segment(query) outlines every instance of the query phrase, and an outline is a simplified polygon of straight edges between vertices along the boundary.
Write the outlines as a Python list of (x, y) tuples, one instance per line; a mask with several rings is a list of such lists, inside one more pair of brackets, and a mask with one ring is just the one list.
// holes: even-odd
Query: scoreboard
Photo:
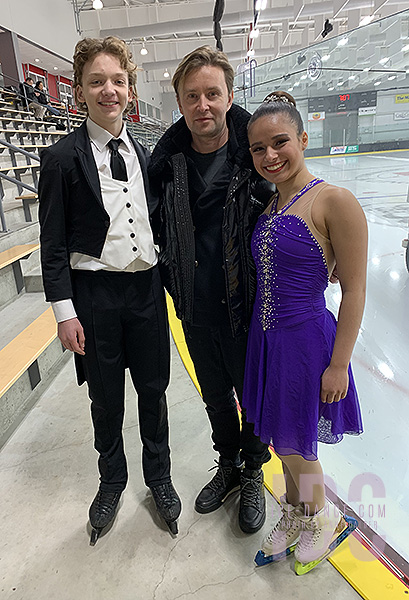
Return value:
[(335, 95), (324, 96), (309, 98), (308, 101), (308, 112), (313, 113), (317, 112), (334, 113), (352, 111), (356, 111), (362, 107), (376, 107), (377, 101), (377, 91), (364, 91), (359, 93), (342, 92), (342, 93)]

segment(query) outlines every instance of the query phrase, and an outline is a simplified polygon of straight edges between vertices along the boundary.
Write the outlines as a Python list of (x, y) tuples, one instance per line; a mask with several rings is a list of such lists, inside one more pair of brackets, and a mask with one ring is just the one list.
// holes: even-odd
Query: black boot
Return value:
[(240, 480), (241, 466), (237, 466), (233, 461), (221, 457), (219, 462), (215, 461), (218, 466), (217, 472), (210, 482), (203, 488), (197, 497), (195, 503), (195, 508), (197, 512), (204, 514), (210, 513), (220, 507), (229, 494), (240, 488)]
[(100, 534), (101, 530), (108, 526), (113, 521), (122, 492), (110, 492), (99, 490), (90, 507), (89, 512), (89, 517), (92, 528), (90, 545), (94, 546)]
[(239, 514), (239, 525), (242, 531), (246, 533), (255, 533), (263, 526), (266, 517), (265, 508), (265, 498), (263, 482), (263, 473), (261, 468), (254, 470), (244, 468), (241, 475), (241, 490)]
[(181, 502), (179, 497), (171, 482), (157, 485), (150, 488), (159, 514), (165, 521), (169, 528), (172, 534), (176, 535), (178, 532), (177, 520), (181, 512)]

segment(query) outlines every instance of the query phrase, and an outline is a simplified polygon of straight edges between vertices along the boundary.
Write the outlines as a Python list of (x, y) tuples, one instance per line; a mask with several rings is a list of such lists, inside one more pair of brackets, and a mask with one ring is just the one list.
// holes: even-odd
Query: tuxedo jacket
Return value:
[[(99, 177), (85, 121), (80, 127), (43, 151), (41, 157), (39, 188), (39, 209), (41, 258), (44, 288), (47, 301), (56, 301), (73, 297), (70, 270), (70, 253), (77, 252), (100, 259), (110, 222), (110, 218), (103, 205)], [(151, 222), (157, 203), (150, 195), (147, 172), (148, 153), (139, 143), (129, 136), (133, 142), (141, 168)]]

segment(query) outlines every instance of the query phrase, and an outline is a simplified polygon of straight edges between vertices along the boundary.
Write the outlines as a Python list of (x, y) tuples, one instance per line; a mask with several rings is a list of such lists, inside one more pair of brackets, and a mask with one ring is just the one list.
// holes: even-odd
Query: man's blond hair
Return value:
[(222, 52), (209, 46), (201, 46), (184, 57), (178, 66), (172, 78), (172, 84), (175, 90), (177, 97), (179, 97), (179, 90), (190, 73), (204, 66), (212, 66), (220, 68), (223, 70), (229, 95), (233, 91), (234, 71), (226, 55)]

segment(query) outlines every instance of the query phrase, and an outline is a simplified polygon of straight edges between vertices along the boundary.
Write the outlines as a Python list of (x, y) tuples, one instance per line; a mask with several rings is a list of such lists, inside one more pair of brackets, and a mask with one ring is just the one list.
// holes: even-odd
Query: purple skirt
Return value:
[(361, 415), (351, 367), (349, 366), (349, 387), (346, 397), (337, 403), (327, 404), (320, 401), (321, 376), (330, 363), (336, 331), (336, 319), (326, 308), (322, 314), (296, 325), (264, 330), (254, 314), (249, 333), (243, 399), (248, 421), (255, 423), (255, 432), (263, 442), (271, 444), (277, 453), (283, 455), (298, 454), (309, 460), (317, 460), (317, 441), (333, 444), (342, 440), (344, 434), (358, 435), (363, 432)]

